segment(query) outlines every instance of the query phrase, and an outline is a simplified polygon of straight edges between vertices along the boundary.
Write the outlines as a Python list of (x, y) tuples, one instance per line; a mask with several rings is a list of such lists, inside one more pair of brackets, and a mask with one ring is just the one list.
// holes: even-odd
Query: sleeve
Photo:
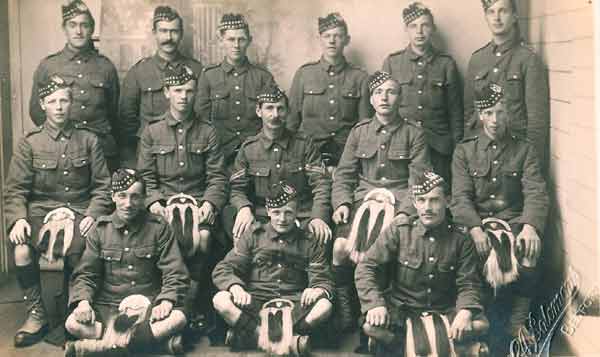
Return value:
[(161, 192), (157, 176), (157, 170), (155, 157), (152, 153), (152, 145), (153, 141), (151, 133), (150, 126), (145, 127), (139, 142), (137, 168), (140, 174), (145, 181), (147, 193), (146, 203), (146, 207), (150, 207), (155, 201), (164, 201), (165, 198)]
[(386, 57), (382, 65), (382, 71), (386, 72), (391, 74), (392, 73), (390, 61), (390, 56)]
[(136, 77), (136, 68), (134, 65), (128, 72), (124, 78), (121, 91), (119, 108), (120, 112), (120, 121), (118, 126), (119, 132), (118, 138), (120, 143), (124, 143), (131, 138), (136, 137), (138, 128), (140, 127), (140, 115), (141, 89)]
[(323, 166), (320, 152), (310, 139), (308, 140), (306, 149), (305, 158), (306, 165), (305, 170), (308, 180), (309, 185), (312, 187), (313, 205), (311, 215), (311, 219), (319, 218), (326, 222), (329, 221), (331, 214), (331, 178), (326, 172)]
[(33, 75), (33, 79), (31, 93), (29, 105), (29, 110), (30, 116), (33, 122), (37, 126), (42, 125), (44, 122), (46, 117), (45, 112), (40, 106), (39, 97), (38, 93), (40, 84), (47, 80), (48, 74), (46, 69), (42, 62), (40, 63)]
[(464, 119), (462, 95), (457, 67), (455, 61), (451, 59), (447, 67), (447, 77), (448, 81), (447, 96), (448, 94), (447, 100), (449, 121), (451, 134), (453, 138), (455, 147), (462, 139), (464, 131)]
[(91, 140), (90, 150), (91, 158), (91, 179), (92, 183), (90, 191), (91, 191), (91, 201), (86, 211), (86, 215), (97, 219), (99, 216), (109, 214), (111, 209), (112, 203), (110, 199), (110, 183), (111, 179), (109, 173), (102, 147), (99, 142), (98, 138), (94, 135)]
[(22, 138), (19, 142), (17, 148), (13, 154), (4, 191), (4, 207), (5, 222), (9, 231), (17, 220), (27, 218), (27, 198), (31, 192), (33, 184), (34, 174), (32, 167), (32, 149), (26, 138)]
[(483, 310), (481, 299), (482, 288), (483, 288), (478, 267), (479, 259), (472, 239), (465, 237), (459, 237), (461, 245), (459, 260), (459, 264), (456, 275), (457, 295), (456, 306), (456, 310), (466, 309), (479, 311)]
[(249, 174), (248, 173), (249, 166), (245, 154), (245, 145), (242, 145), (237, 155), (233, 165), (232, 174), (229, 181), (231, 190), (230, 199), (230, 204), (235, 207), (238, 211), (242, 208), (246, 206), (254, 207), (253, 203), (249, 200), (247, 193), (252, 182)]
[(475, 113), (474, 100), (474, 86), (473, 79), (475, 76), (473, 66), (473, 57), (471, 57), (468, 66), (467, 74), (465, 78), (464, 91), (463, 101), (464, 105), (464, 134), (468, 135), (472, 133), (476, 126), (476, 120), (474, 120)]
[(156, 297), (155, 302), (159, 302), (162, 300), (169, 300), (175, 305), (181, 306), (189, 288), (190, 282), (189, 275), (181, 254), (178, 243), (172, 231), (167, 223), (163, 223), (160, 227), (159, 235), (157, 240), (159, 255), (157, 263), (157, 267), (162, 273), (162, 284), (160, 293)]
[[(414, 168), (421, 167), (431, 167), (428, 144), (426, 146), (424, 131), (419, 128), (415, 128), (416, 130), (410, 147), (411, 159), (409, 166), (409, 176), (415, 171)], [(411, 199), (404, 199), (401, 203), (398, 211), (406, 214), (409, 216), (416, 214), (416, 210)]]
[(212, 275), (213, 282), (218, 289), (222, 291), (228, 291), (230, 287), (237, 284), (243, 287), (246, 287), (244, 280), (249, 274), (252, 266), (252, 248), (254, 245), (254, 240), (252, 230), (247, 230), (245, 234), (238, 241), (234, 248), (229, 251), (223, 260), (218, 263), (214, 269)]
[(532, 54), (527, 63), (525, 81), (525, 105), (527, 112), (527, 136), (535, 146), (535, 151), (539, 156), (542, 169), (544, 170), (547, 158), (546, 159), (548, 144), (547, 146), (549, 132), (550, 118), (549, 112), (550, 108), (549, 97), (549, 88), (547, 72), (543, 64), (537, 55)]
[(101, 259), (101, 247), (97, 224), (95, 224), (86, 240), (86, 246), (79, 263), (72, 274), (70, 280), (68, 307), (74, 308), (79, 301), (86, 300), (92, 303), (99, 283), (103, 276), (103, 263)]
[(326, 253), (324, 245), (312, 239), (311, 244), (311, 252), (308, 273), (308, 286), (311, 288), (321, 288), (325, 290), (330, 297), (333, 296), (334, 290), (333, 277), (330, 265), (327, 260)]
[(528, 144), (528, 150), (524, 164), (522, 183), (524, 202), (522, 215), (520, 219), (521, 223), (533, 225), (539, 233), (543, 234), (549, 209), (549, 201), (546, 183), (543, 177), (540, 162), (534, 147)]
[(212, 119), (211, 112), (210, 89), (210, 82), (205, 68), (199, 77), (197, 85), (197, 89), (195, 97), (194, 107), (194, 111), (198, 117), (206, 121), (210, 122)]
[(345, 204), (351, 207), (354, 201), (354, 191), (356, 188), (358, 181), (358, 176), (360, 168), (360, 160), (355, 155), (358, 146), (359, 138), (357, 129), (353, 128), (349, 135), (333, 179), (332, 192), (332, 204), (334, 210)]
[(460, 224), (470, 228), (481, 225), (481, 218), (477, 212), (475, 205), (475, 188), (471, 177), (468, 171), (467, 160), (463, 144), (461, 144), (456, 149), (453, 156), (452, 165), (452, 200), (450, 208), (455, 221)]
[(391, 223), (384, 231), (371, 247), (367, 251), (363, 259), (357, 266), (355, 272), (355, 282), (358, 295), (361, 305), (361, 309), (364, 314), (375, 307), (386, 306), (386, 302), (384, 297), (384, 293), (380, 286), (379, 282), (383, 280), (381, 275), (386, 273), (386, 265), (391, 262), (397, 254), (399, 242), (400, 229), (395, 223)]
[(362, 80), (360, 84), (361, 98), (359, 104), (359, 115), (358, 119), (370, 118), (374, 115), (374, 110), (370, 102), (370, 94), (368, 86), (368, 74), (365, 73)]
[(211, 203), (217, 211), (221, 210), (225, 203), (226, 199), (226, 177), (224, 173), (225, 164), (223, 154), (218, 142), (216, 132), (213, 127), (207, 127), (210, 128), (208, 137), (209, 147), (206, 158), (206, 163), (207, 186), (203, 198), (203, 200)]
[(119, 109), (120, 87), (118, 75), (117, 71), (114, 65), (109, 60), (109, 88), (107, 94), (107, 112), (109, 120), (111, 124), (112, 134), (114, 138), (120, 138), (120, 130)]
[(290, 91), (290, 115), (288, 116), (286, 125), (288, 129), (294, 132), (298, 131), (301, 125), (302, 119), (302, 110), (303, 106), (304, 94), (302, 78), (302, 67), (296, 71), (296, 72), (293, 78), (292, 85)]

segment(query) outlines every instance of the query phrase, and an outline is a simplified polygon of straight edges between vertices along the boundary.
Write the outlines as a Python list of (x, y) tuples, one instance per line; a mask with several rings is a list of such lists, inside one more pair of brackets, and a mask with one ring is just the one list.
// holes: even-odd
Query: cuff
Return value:
[(385, 307), (387, 306), (385, 299), (381, 298), (379, 298), (370, 303), (361, 304), (361, 308), (362, 312), (366, 314), (368, 311), (374, 308), (382, 306)]

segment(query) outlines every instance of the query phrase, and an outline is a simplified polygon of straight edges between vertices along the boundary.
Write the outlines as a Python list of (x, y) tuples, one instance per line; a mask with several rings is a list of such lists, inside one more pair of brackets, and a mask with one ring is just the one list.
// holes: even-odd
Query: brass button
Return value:
[(78, 78), (82, 78), (83, 76), (80, 72), (77, 76)]
[(65, 187), (65, 191), (69, 192), (68, 191), (71, 189), (69, 187)]
[(180, 161), (179, 164), (179, 166), (183, 166), (186, 164), (182, 161)]
[(241, 102), (239, 101), (235, 101), (236, 106), (237, 105), (241, 104)]
[(128, 269), (131, 270), (133, 269), (133, 266), (132, 265), (128, 265)]
[(130, 248), (128, 247), (124, 248), (125, 253), (126, 252), (129, 252)]

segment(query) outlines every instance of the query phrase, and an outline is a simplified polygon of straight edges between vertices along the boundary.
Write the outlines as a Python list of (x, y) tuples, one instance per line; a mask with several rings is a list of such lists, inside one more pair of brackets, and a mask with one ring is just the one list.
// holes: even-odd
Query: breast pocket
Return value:
[(89, 156), (86, 152), (77, 152), (75, 153), (71, 153), (69, 156), (71, 164), (71, 173), (67, 170), (64, 172), (68, 172), (67, 177), (67, 181), (69, 181), (73, 187), (80, 188), (88, 188), (91, 181), (90, 159)]
[(251, 118), (257, 117), (256, 112), (257, 98), (259, 90), (255, 88), (246, 87), (244, 95), (245, 95), (246, 114), (245, 112), (246, 117)]
[(210, 99), (211, 101), (211, 120), (218, 120), (227, 118), (229, 112), (229, 108), (228, 106), (230, 98), (230, 93), (223, 84), (223, 85), (216, 87), (211, 93)]
[(446, 107), (446, 93), (447, 83), (445, 78), (440, 77), (436, 77), (431, 79), (429, 84), (430, 88), (430, 99), (432, 108), (436, 108), (437, 109)]
[(90, 76), (90, 84), (92, 92), (90, 96), (90, 101), (94, 106), (102, 107), (106, 105), (105, 99), (108, 89), (109, 84), (101, 73), (92, 73)]
[(158, 176), (163, 178), (171, 174), (173, 174), (177, 167), (174, 164), (175, 159), (174, 155), (175, 145), (158, 144), (151, 146), (151, 153), (154, 158), (157, 170)]
[(32, 164), (34, 175), (33, 185), (36, 189), (40, 189), (44, 190), (48, 188), (55, 190), (56, 182), (56, 171), (58, 164), (58, 160), (53, 158), (39, 157), (34, 156), (33, 159)]
[(446, 291), (450, 292), (454, 290), (456, 279), (456, 273), (457, 265), (455, 261), (443, 261), (438, 264), (438, 275), (436, 283), (438, 287), (440, 287), (442, 291)]
[(507, 168), (502, 171), (503, 183), (502, 187), (507, 199), (508, 199), (512, 202), (521, 202), (523, 197), (522, 190), (522, 182), (523, 172), (521, 169), (511, 168)]
[(257, 197), (266, 198), (269, 192), (271, 170), (269, 167), (261, 166), (253, 166), (248, 169), (248, 174), (252, 179), (254, 188), (254, 192)]
[(119, 250), (102, 249), (100, 252), (100, 258), (103, 262), (104, 267), (105, 277), (108, 281), (114, 284), (119, 283), (115, 280), (118, 275), (114, 274), (119, 271), (121, 264), (122, 257), (123, 251)]
[(523, 86), (522, 77), (519, 72), (512, 72), (508, 71), (506, 79), (506, 95), (508, 99), (516, 101), (521, 101), (523, 97)]
[(205, 175), (206, 167), (205, 168), (206, 157), (209, 147), (205, 144), (189, 144), (187, 147), (188, 156), (191, 164), (194, 175)]
[(397, 260), (396, 275), (397, 282), (403, 286), (415, 286), (418, 279), (422, 278), (423, 273), (419, 271), (423, 261), (422, 256), (414, 251), (410, 252), (404, 250), (400, 252)]
[(140, 283), (148, 282), (152, 280), (153, 276), (156, 272), (155, 266), (157, 258), (157, 254), (156, 250), (154, 246), (145, 246), (132, 249), (136, 258), (137, 263), (135, 268), (137, 273), (141, 273), (143, 279)]
[(401, 91), (400, 96), (400, 107), (406, 107), (411, 105), (411, 103), (417, 103), (417, 98), (413, 94), (411, 88), (414, 81), (412, 73), (402, 73), (397, 79), (400, 86)]
[(284, 179), (294, 186), (298, 193), (303, 193), (307, 184), (304, 167), (301, 162), (290, 162), (285, 164), (286, 172), (286, 176), (281, 178)]
[(350, 85), (346, 85), (341, 89), (342, 93), (342, 101), (341, 106), (344, 119), (353, 122), (358, 119), (358, 111), (359, 103), (361, 98), (361, 94), (360, 87), (355, 84)]
[(329, 104), (325, 97), (326, 87), (318, 83), (308, 83), (304, 88), (303, 92), (304, 96), (303, 103), (303, 115), (307, 117), (317, 117), (322, 112), (329, 112), (329, 108), (324, 106)]
[(400, 148), (398, 149), (392, 148), (388, 152), (388, 164), (389, 166), (388, 171), (390, 174), (392, 179), (400, 179), (409, 177), (408, 167), (411, 159), (410, 155), (410, 151), (406, 148)]
[(164, 94), (162, 81), (158, 78), (147, 78), (140, 83), (141, 87), (142, 95), (141, 105), (143, 112), (149, 115), (156, 116), (163, 114), (168, 107), (168, 101)]
[(490, 187), (488, 174), (490, 169), (490, 163), (482, 162), (477, 165), (470, 167), (468, 173), (473, 183), (475, 189), (476, 197), (483, 197), (488, 195), (487, 191)]

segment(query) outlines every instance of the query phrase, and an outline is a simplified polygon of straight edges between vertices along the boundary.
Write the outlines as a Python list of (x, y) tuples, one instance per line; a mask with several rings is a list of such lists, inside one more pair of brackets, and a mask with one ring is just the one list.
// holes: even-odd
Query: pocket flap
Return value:
[(175, 147), (174, 145), (153, 145), (151, 148), (151, 153), (153, 154), (157, 154), (162, 155), (170, 153), (174, 151)]
[(145, 259), (149, 259), (155, 256), (155, 247), (153, 246), (149, 246), (147, 247), (142, 247), (136, 248), (134, 249), (134, 253), (137, 258)]
[(356, 85), (353, 85), (349, 86), (344, 86), (341, 91), (344, 98), (359, 98), (361, 97), (361, 93), (360, 88), (359, 89)]
[(475, 74), (475, 80), (480, 80), (486, 78), (489, 72), (489, 69), (485, 69), (480, 71)]
[(205, 152), (209, 149), (208, 145), (204, 144), (190, 144), (187, 146), (187, 150), (189, 153), (196, 154), (201, 154)]
[(509, 81), (518, 81), (522, 79), (522, 77), (520, 73), (518, 72), (507, 72), (506, 80)]
[(521, 177), (523, 172), (523, 170), (522, 169), (506, 168), (502, 170), (502, 171), (504, 175), (512, 177)]
[(413, 269), (417, 269), (421, 266), (422, 262), (422, 259), (420, 255), (401, 254), (398, 258), (398, 262), (401, 266), (406, 267)]
[(392, 160), (410, 159), (410, 153), (408, 150), (404, 149), (390, 149), (388, 152), (388, 158)]
[(58, 161), (59, 160), (51, 159), (34, 158), (33, 161), (33, 167), (37, 169), (56, 169)]
[(224, 89), (214, 90), (211, 93), (211, 98), (217, 100), (219, 100), (224, 99), (229, 97), (230, 93), (229, 91), (223, 88)]
[(83, 156), (78, 156), (72, 159), (72, 163), (74, 167), (82, 167), (90, 164), (89, 159), (87, 155)]
[(250, 168), (248, 172), (250, 175), (257, 176), (265, 177), (269, 176), (270, 172), (270, 168), (264, 167), (253, 167), (255, 168)]
[(100, 257), (102, 260), (119, 262), (122, 258), (123, 252), (119, 250), (107, 250), (103, 249), (100, 253)]
[(324, 86), (320, 86), (313, 84), (312, 85), (308, 85), (304, 87), (304, 94), (307, 95), (321, 95), (325, 93), (326, 89), (326, 87)]

